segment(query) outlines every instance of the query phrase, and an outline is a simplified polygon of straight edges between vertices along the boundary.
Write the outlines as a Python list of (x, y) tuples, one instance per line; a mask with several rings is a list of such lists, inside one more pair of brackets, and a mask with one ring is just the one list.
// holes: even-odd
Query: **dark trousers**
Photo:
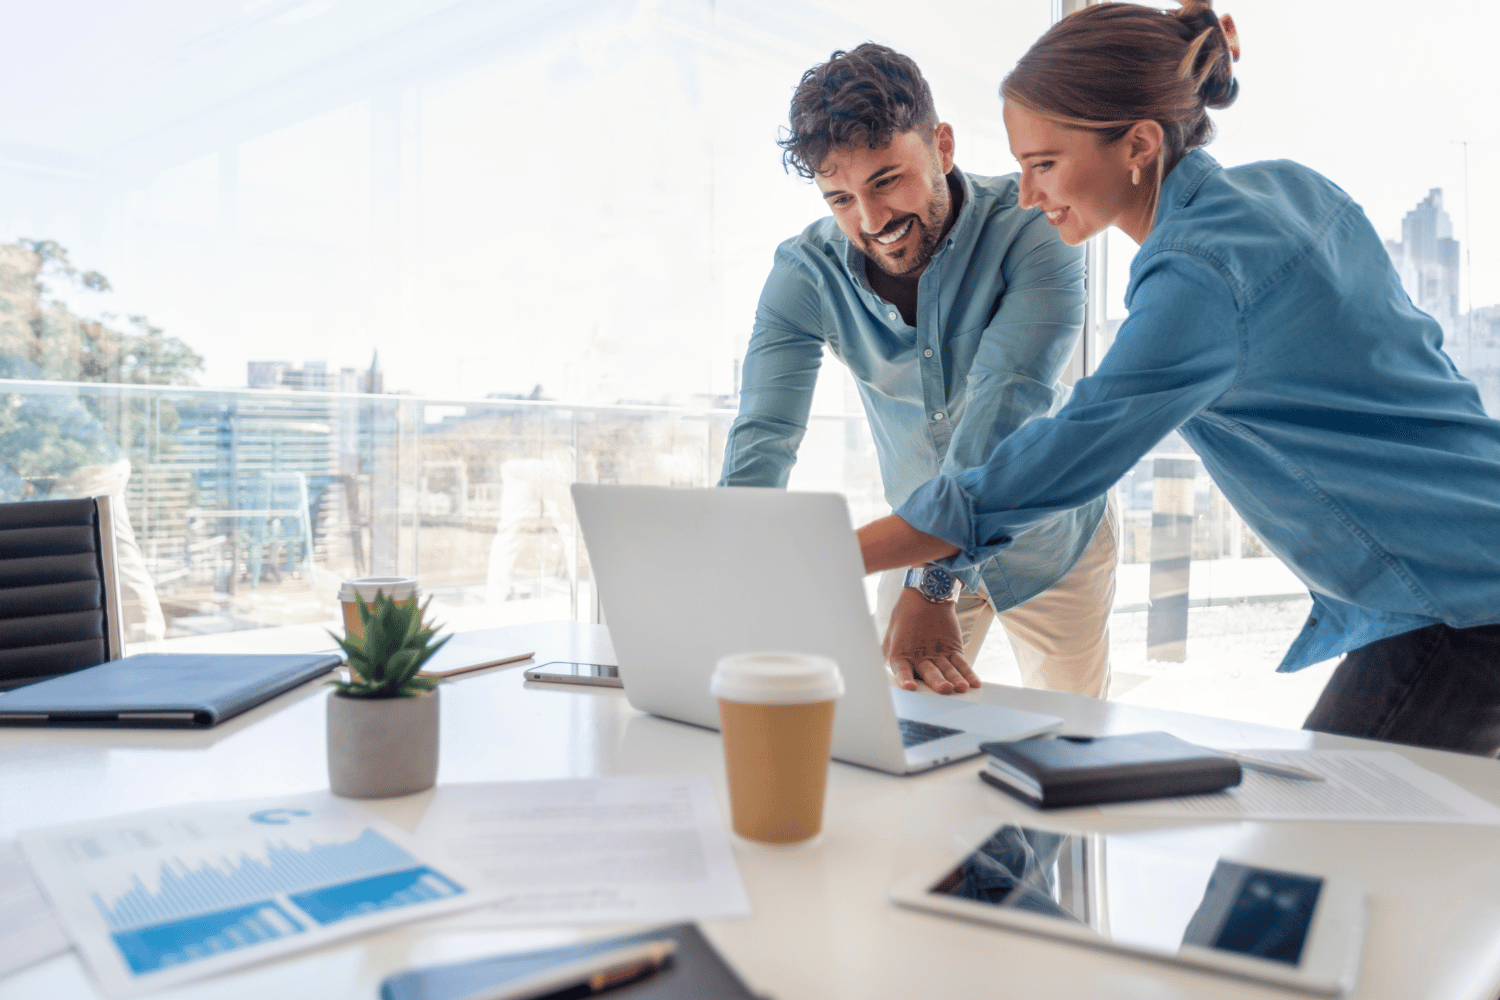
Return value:
[(1438, 624), (1384, 639), (1348, 653), (1337, 668), (1304, 724), (1305, 729), (1494, 757), (1500, 749), (1500, 624), (1461, 629)]

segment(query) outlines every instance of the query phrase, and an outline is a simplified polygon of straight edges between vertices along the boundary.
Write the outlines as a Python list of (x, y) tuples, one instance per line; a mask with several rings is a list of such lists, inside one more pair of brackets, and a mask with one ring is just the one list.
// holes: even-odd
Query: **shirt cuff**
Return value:
[(977, 520), (975, 502), (951, 476), (939, 475), (914, 491), (895, 512), (898, 517), (916, 529), (938, 537), (962, 550), (952, 557), (935, 562), (954, 570), (978, 566), (1012, 543), (1013, 539), (1004, 535), (981, 542), (976, 540)]

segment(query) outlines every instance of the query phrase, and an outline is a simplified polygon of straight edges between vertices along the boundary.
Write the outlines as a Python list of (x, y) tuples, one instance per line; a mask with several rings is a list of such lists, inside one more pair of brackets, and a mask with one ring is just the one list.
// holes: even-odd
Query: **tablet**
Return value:
[(1158, 831), (1111, 834), (1073, 834), (1007, 824), (977, 838), (968, 849), (912, 875), (890, 891), (892, 899), (901, 905), (1320, 995), (1338, 996), (1352, 989), (1358, 968), (1367, 910), (1365, 887), (1352, 879), (1286, 871), (1188, 849)]

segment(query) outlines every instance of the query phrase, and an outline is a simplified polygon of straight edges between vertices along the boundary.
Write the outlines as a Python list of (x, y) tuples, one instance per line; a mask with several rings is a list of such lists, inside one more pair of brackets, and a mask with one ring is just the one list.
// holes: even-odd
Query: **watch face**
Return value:
[(955, 578), (953, 574), (940, 567), (928, 566), (924, 571), (921, 582), (921, 588), (923, 592), (932, 598), (945, 601), (951, 594)]

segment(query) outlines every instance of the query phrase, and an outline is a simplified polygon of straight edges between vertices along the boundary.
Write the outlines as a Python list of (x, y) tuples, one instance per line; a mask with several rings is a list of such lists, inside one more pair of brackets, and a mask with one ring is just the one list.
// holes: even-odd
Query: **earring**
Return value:
[(1140, 183), (1141, 173), (1139, 167), (1133, 167), (1131, 173), (1131, 181), (1134, 186), (1138, 186)]

